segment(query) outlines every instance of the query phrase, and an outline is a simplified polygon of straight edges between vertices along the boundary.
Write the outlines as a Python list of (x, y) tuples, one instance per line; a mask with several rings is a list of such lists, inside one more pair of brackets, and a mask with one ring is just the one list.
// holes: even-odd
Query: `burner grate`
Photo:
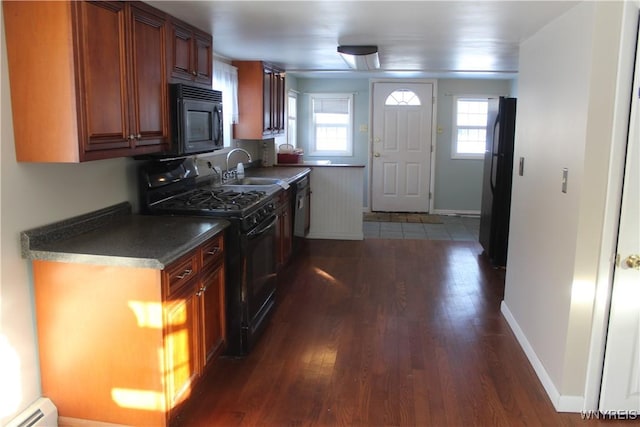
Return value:
[(156, 206), (157, 208), (168, 209), (202, 210), (215, 211), (239, 211), (251, 206), (266, 196), (266, 192), (262, 191), (252, 190), (244, 192), (231, 191), (222, 189), (210, 189), (200, 188), (174, 197), (166, 200)]

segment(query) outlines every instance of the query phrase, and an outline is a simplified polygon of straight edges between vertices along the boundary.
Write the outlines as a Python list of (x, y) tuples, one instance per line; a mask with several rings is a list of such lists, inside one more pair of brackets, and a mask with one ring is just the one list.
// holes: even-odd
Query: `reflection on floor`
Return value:
[(429, 224), (405, 222), (363, 222), (363, 231), (365, 239), (411, 239), (434, 240), (473, 241), (478, 241), (479, 223), (481, 218), (466, 216), (450, 216), (440, 215), (441, 224)]

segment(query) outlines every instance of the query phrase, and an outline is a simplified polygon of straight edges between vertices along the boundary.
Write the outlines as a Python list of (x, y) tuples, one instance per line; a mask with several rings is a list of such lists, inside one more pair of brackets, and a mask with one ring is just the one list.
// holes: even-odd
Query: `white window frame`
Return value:
[(484, 129), (486, 134), (487, 129), (486, 124), (483, 126), (458, 126), (457, 120), (458, 118), (458, 101), (465, 100), (469, 100), (486, 101), (488, 103), (490, 96), (480, 95), (457, 95), (453, 97), (452, 133), (451, 154), (452, 159), (484, 159), (484, 149), (481, 153), (459, 152), (458, 147), (458, 129)]
[[(287, 143), (292, 146), (297, 148), (297, 128), (298, 124), (297, 119), (297, 105), (298, 99), (297, 92), (293, 90), (289, 90), (288, 94), (287, 103)], [(295, 108), (290, 108), (292, 99), (294, 100)]]
[[(353, 140), (354, 116), (353, 112), (354, 106), (354, 93), (311, 93), (309, 96), (310, 127), (309, 125), (309, 156), (323, 157), (353, 156)], [(346, 132), (345, 150), (326, 150), (318, 149), (316, 143), (316, 123), (314, 109), (314, 99), (343, 99), (348, 101), (348, 121), (345, 127), (347, 128)]]

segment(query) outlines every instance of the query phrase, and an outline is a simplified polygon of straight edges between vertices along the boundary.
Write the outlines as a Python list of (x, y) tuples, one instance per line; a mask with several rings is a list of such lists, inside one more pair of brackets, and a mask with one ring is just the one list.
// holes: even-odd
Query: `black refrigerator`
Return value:
[(479, 233), (479, 241), (483, 247), (485, 253), (494, 267), (506, 267), (512, 182), (516, 107), (516, 98), (499, 97), (489, 99), (488, 109), (487, 138), (484, 160), (482, 197)]

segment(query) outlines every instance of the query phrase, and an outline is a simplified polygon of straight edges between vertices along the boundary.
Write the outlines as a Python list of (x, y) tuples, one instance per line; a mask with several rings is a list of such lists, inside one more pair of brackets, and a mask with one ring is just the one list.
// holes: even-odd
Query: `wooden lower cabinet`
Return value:
[(293, 215), (291, 199), (291, 190), (287, 190), (280, 193), (277, 204), (277, 211), (278, 221), (276, 225), (276, 268), (278, 271), (288, 263), (292, 255), (293, 241)]
[(223, 238), (220, 234), (179, 259), (164, 270), (42, 261), (33, 261), (37, 322), (43, 395), (49, 397), (57, 407), (62, 421), (72, 424), (76, 420), (132, 425), (168, 426), (179, 412), (180, 405), (188, 400), (198, 380), (223, 349), (225, 342), (224, 273)]
[(200, 352), (200, 359), (205, 365), (210, 361), (215, 359), (223, 349), (225, 341), (226, 329), (226, 321), (225, 312), (220, 307), (224, 308), (225, 298), (225, 274), (224, 267), (222, 264), (218, 267), (209, 272), (204, 272), (201, 282), (201, 294), (199, 298), (200, 325), (199, 326), (201, 347)]

